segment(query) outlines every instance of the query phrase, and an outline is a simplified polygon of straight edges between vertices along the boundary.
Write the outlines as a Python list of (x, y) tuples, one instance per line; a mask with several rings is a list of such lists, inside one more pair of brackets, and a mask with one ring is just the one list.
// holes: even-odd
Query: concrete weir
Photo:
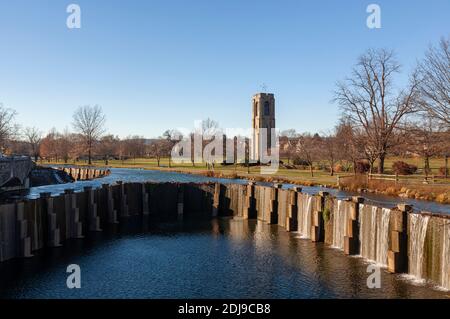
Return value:
[[(314, 195), (303, 193), (300, 187), (284, 190), (281, 185), (263, 186), (250, 182), (246, 185), (211, 183), (200, 184), (188, 183), (123, 183), (119, 181), (114, 184), (104, 184), (99, 188), (86, 187), (80, 192), (68, 190), (58, 196), (42, 193), (39, 199), (26, 200), (0, 205), (0, 262), (15, 258), (32, 257), (35, 252), (45, 247), (60, 247), (68, 240), (81, 240), (91, 232), (99, 232), (134, 216), (145, 216), (144, 222), (177, 221), (199, 218), (231, 217), (235, 219), (255, 219), (267, 224), (277, 225), (290, 232), (298, 232), (302, 241), (323, 242), (328, 246), (342, 250), (347, 255), (358, 255), (387, 269), (390, 273), (406, 273), (450, 290), (450, 220), (448, 216), (425, 213), (413, 213), (410, 206), (402, 205), (389, 209), (366, 205), (361, 197), (355, 197), (344, 200), (335, 198), (324, 192)], [(95, 178), (98, 173), (79, 172), (71, 171), (76, 174)]]
[(80, 167), (59, 167), (58, 169), (63, 171), (65, 172), (76, 181), (81, 180), (90, 180), (107, 176), (111, 173), (109, 169), (100, 169)]

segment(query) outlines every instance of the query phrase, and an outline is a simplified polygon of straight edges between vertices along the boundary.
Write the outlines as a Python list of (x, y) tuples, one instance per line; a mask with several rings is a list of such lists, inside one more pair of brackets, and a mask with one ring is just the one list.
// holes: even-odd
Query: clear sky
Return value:
[[(28, 0), (0, 0), (0, 102), (18, 112), (17, 121), (23, 126), (37, 126), (46, 131), (53, 127), (62, 130), (70, 125), (73, 111), (80, 105), (100, 104), (106, 114), (108, 131), (123, 137), (132, 134), (156, 137), (168, 128), (193, 127), (194, 121), (209, 117), (219, 121), (222, 127), (250, 127), (251, 96), (260, 90), (263, 83), (276, 95), (277, 125), (280, 129), (294, 128), (300, 131), (321, 132), (332, 128), (338, 119), (339, 110), (331, 101), (335, 82), (348, 74), (359, 55), (369, 48), (381, 47), (394, 49), (406, 75), (429, 45), (450, 34), (450, 0), (415, 1), (405, 0), (373, 1), (227, 0)], [(366, 6), (374, 2), (381, 6), (382, 29), (369, 29), (366, 25)], [(81, 29), (68, 29), (66, 8), (71, 2), (81, 6)]]

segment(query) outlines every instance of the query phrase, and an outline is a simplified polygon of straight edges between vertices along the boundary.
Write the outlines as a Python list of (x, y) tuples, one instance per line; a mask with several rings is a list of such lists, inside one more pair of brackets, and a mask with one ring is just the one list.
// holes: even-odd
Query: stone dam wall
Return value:
[(450, 290), (450, 216), (425, 213), (413, 213), (410, 206), (400, 204), (392, 210), (364, 204), (363, 199), (359, 197), (343, 200), (339, 200), (324, 192), (314, 195), (302, 193), (301, 188), (283, 189), (278, 185), (271, 187), (256, 185), (251, 181), (248, 185), (211, 183), (207, 184), (177, 183), (123, 183), (119, 181), (114, 185), (105, 184), (100, 188), (87, 187), (81, 192), (66, 191), (58, 196), (51, 197), (49, 193), (42, 193), (38, 199), (20, 201), (0, 206), (0, 262), (14, 258), (32, 257), (33, 253), (43, 248), (60, 247), (66, 240), (81, 239), (91, 232), (99, 232), (113, 224), (119, 224), (132, 216), (144, 216), (143, 222), (174, 221), (192, 218), (232, 217), (236, 219), (257, 219), (264, 223), (277, 225), (290, 232), (298, 232), (301, 238), (315, 242), (321, 242), (348, 255), (358, 255), (383, 267), (392, 273), (407, 273), (419, 280), (424, 280)]
[(74, 181), (85, 180), (90, 180), (92, 179), (104, 177), (109, 175), (111, 170), (107, 169), (86, 168), (80, 167), (60, 167), (62, 168), (57, 168), (67, 173)]
[(110, 174), (110, 170), (108, 169), (85, 168), (79, 167), (62, 167), (54, 168), (50, 167), (36, 166), (30, 173), (30, 186), (33, 187), (47, 185), (59, 184), (63, 184), (81, 180), (91, 180), (96, 178), (100, 178), (106, 176)]

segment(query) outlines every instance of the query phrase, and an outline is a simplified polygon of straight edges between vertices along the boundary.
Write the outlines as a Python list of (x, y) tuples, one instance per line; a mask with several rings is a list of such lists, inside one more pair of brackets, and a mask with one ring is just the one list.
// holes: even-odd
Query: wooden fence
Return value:
[[(390, 181), (395, 183), (410, 184), (423, 184), (446, 185), (450, 185), (450, 179), (444, 176), (434, 175), (410, 175), (388, 174), (379, 174), (369, 173), (365, 175), (368, 182), (372, 180), (377, 180)], [(339, 186), (343, 178), (352, 178), (356, 175), (348, 175), (346, 176), (337, 176), (337, 185)]]

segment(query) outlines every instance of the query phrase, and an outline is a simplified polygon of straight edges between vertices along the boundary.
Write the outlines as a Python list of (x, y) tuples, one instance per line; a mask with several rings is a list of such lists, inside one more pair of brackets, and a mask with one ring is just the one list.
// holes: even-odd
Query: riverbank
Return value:
[[(331, 176), (328, 172), (320, 171), (314, 171), (314, 176), (310, 176), (309, 170), (291, 169), (281, 167), (276, 174), (268, 175), (264, 175), (260, 173), (260, 167), (254, 166), (249, 168), (237, 165), (216, 166), (214, 170), (207, 170), (204, 165), (177, 164), (177, 167), (169, 167), (166, 162), (162, 162), (160, 167), (154, 160), (144, 159), (135, 159), (123, 161), (111, 160), (106, 166), (104, 161), (94, 161), (91, 166), (96, 167), (121, 168), (130, 168), (173, 172), (211, 177), (231, 179), (243, 179), (261, 182), (284, 183), (302, 186), (320, 186), (354, 192), (379, 194), (396, 197), (423, 200), (441, 203), (442, 204), (450, 204), (450, 182), (446, 185), (424, 184), (407, 184), (384, 181), (371, 181), (367, 182), (365, 175), (352, 177), (352, 173), (341, 173)], [(85, 166), (90, 166), (83, 162), (75, 162), (68, 165)], [(48, 162), (48, 164), (55, 165), (65, 165), (61, 162)], [(346, 177), (341, 179), (340, 185), (338, 187), (337, 176)]]

